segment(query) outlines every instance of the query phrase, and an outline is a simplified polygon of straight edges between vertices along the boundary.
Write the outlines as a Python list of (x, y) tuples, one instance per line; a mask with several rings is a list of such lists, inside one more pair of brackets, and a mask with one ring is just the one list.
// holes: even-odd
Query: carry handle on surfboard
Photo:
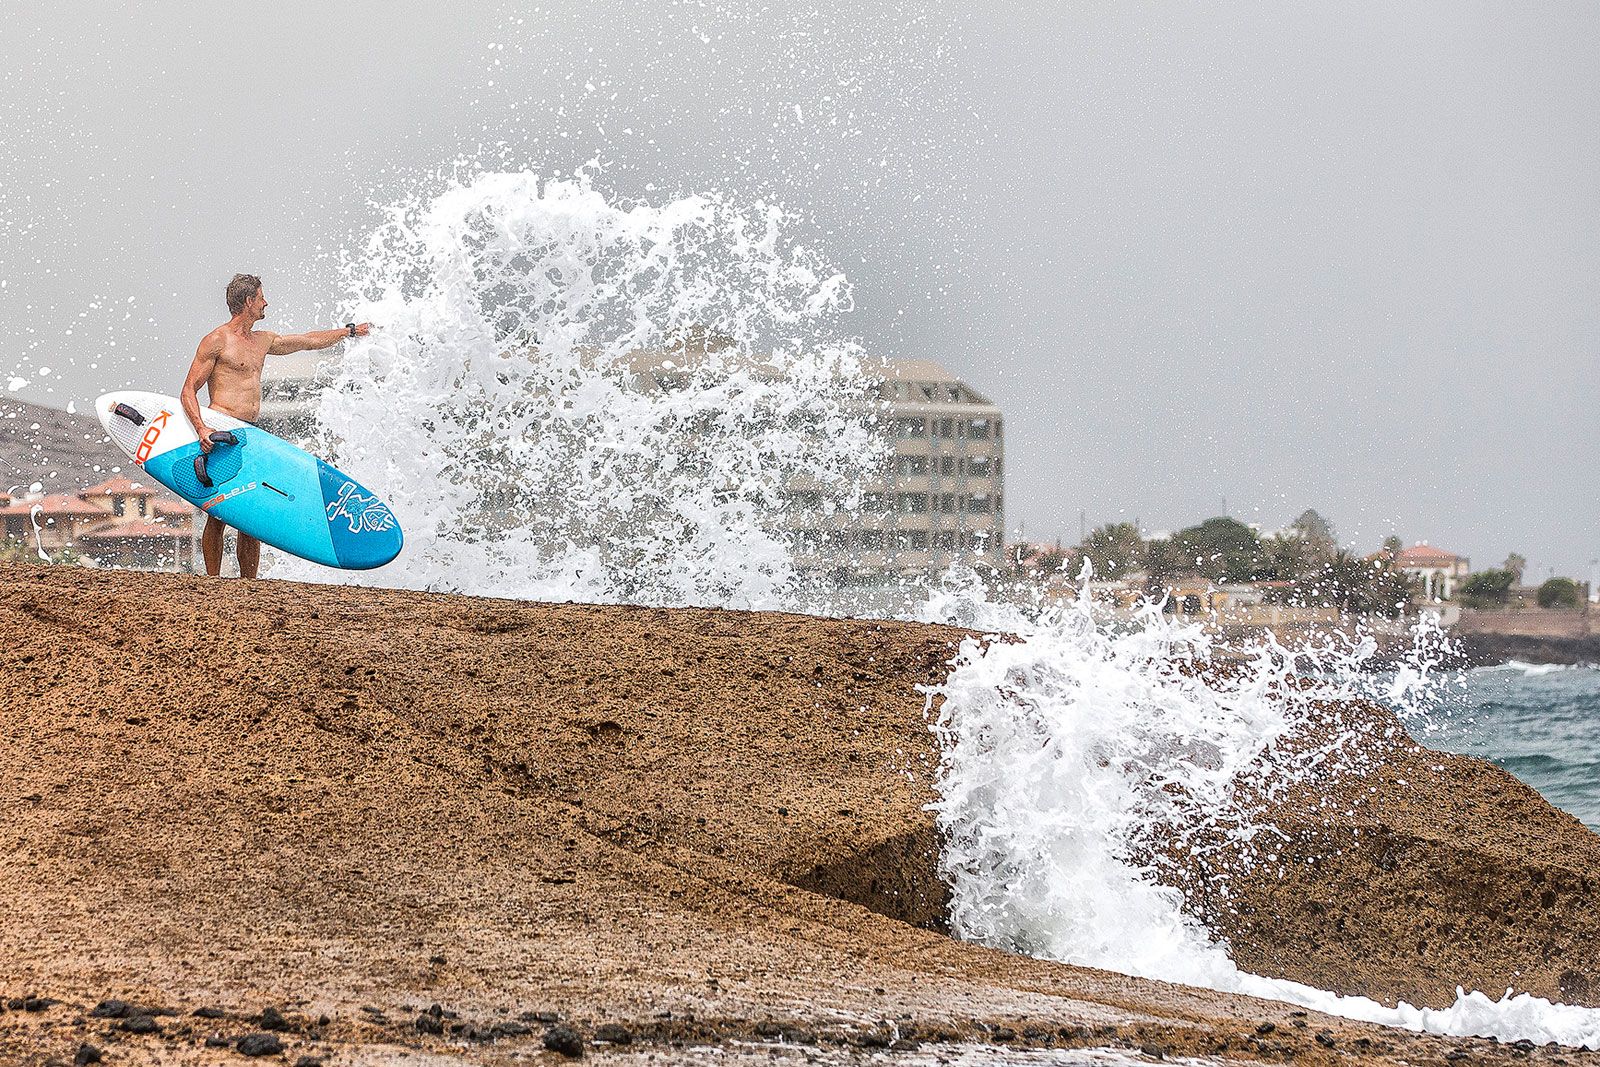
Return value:
[[(213, 483), (207, 472), (207, 453), (203, 450), (194, 458), (194, 470), (196, 478), (200, 485), (208, 489), (213, 487)], [(231, 431), (212, 431), (209, 436), (209, 441), (214, 445), (219, 444), (238, 445), (238, 439)]]

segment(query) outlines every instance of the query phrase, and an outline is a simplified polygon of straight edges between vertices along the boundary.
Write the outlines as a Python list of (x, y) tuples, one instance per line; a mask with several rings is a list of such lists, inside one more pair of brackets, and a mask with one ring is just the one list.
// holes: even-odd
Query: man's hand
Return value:
[(372, 328), (372, 323), (361, 323), (354, 326), (355, 336), (367, 336)]
[(209, 453), (214, 446), (210, 438), (213, 431), (207, 427), (203, 423), (199, 423), (196, 428), (199, 438), (199, 442), (203, 453)]

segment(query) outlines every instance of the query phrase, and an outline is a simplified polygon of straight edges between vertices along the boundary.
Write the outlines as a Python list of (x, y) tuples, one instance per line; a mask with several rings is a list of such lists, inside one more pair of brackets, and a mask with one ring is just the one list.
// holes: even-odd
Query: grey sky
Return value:
[(818, 4), (814, 5), (571, 3), (459, 7), (398, 3), (76, 6), (0, 3), (0, 388), (16, 373), (25, 398), (62, 406), (126, 384), (174, 389), (199, 336), (222, 318), (220, 286), (237, 269), (263, 273), (280, 328), (337, 322), (334, 257), (367, 229), (373, 210), (460, 156), (561, 172), (597, 157), (619, 191), (656, 197), (708, 190), (775, 196), (813, 218), (818, 239), (857, 285), (856, 331), (876, 350), (935, 358), (968, 377), (1008, 412), (1008, 514), (1031, 538), (1076, 537), (1080, 508), (1092, 523), (1137, 517), (1151, 529), (1185, 526), (1220, 509), (1273, 528), (1314, 505), (1364, 548), (1392, 532), (1468, 553), (1479, 567), (1520, 550), (1533, 569), (1583, 576), (1600, 548), (1600, 9), (1588, 4), (1480, 5)]

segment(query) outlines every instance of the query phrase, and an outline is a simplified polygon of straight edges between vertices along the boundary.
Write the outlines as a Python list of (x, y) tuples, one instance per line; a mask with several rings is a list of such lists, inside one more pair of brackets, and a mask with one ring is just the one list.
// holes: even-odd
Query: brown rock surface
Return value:
[[(1430, 1038), (1293, 1012), (1290, 1007), (1007, 955), (963, 944), (838, 898), (931, 924), (939, 913), (929, 862), (930, 743), (915, 685), (938, 680), (960, 632), (927, 626), (718, 611), (530, 604), (403, 592), (0, 565), (0, 1062), (70, 1061), (85, 1041), (116, 1062), (243, 1062), (221, 1044), (263, 1030), (280, 1037), (284, 1062), (510, 1062), (544, 1053), (545, 1031), (558, 1020), (585, 1039), (628, 1034), (627, 1058), (682, 1042), (818, 1042), (837, 1063), (898, 1039), (972, 1041), (1019, 1047), (1107, 1045), (1311, 1063), (1383, 1059), (1433, 1063), (1469, 1044), (1475, 1057), (1510, 1059), (1504, 1046)], [(1372, 827), (1344, 866), (1310, 865), (1260, 891), (1234, 937), (1242, 957), (1302, 938), (1324, 984), (1377, 989), (1379, 980), (1439, 989), (1439, 966), (1402, 954), (1340, 976), (1374, 940), (1332, 938), (1333, 918), (1294, 897), (1316, 891), (1367, 922), (1401, 924), (1422, 893), (1471, 878), (1461, 932), (1495, 914), (1507, 941), (1463, 935), (1454, 962), (1525, 953), (1590, 920), (1573, 903), (1594, 843), (1497, 771), (1399, 746), (1383, 774), (1421, 773), (1428, 760), (1507, 798), (1493, 825), (1467, 819), (1435, 792), (1365, 806)], [(1485, 888), (1498, 885), (1515, 902), (1536, 866), (1557, 895), (1507, 912)], [(1385, 883), (1357, 862), (1376, 839), (1405, 844)], [(89, 1014), (105, 998), (128, 1002), (120, 1016)], [(734, 1044), (730, 1056), (766, 1059), (760, 1049)]]

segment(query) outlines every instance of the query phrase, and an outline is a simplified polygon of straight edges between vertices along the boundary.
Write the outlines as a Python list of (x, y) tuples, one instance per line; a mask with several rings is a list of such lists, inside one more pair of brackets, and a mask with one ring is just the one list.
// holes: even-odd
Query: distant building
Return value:
[(6, 543), (39, 549), (53, 555), (68, 549), (103, 565), (134, 566), (147, 569), (192, 570), (195, 562), (193, 508), (155, 484), (137, 482), (120, 475), (72, 495), (60, 494), (9, 497), (0, 494), (0, 512)]
[[(796, 566), (805, 573), (829, 573), (840, 583), (871, 583), (887, 575), (938, 571), (956, 561), (983, 562), (999, 567), (1004, 561), (1003, 428), (1000, 409), (974, 388), (938, 364), (925, 360), (893, 360), (880, 363), (884, 426), (892, 447), (891, 468), (869, 483), (861, 513), (830, 515), (817, 488), (797, 483), (786, 487), (789, 499), (788, 521)], [(264, 370), (261, 426), (288, 439), (303, 438), (310, 430), (316, 391), (313, 383), (322, 357), (305, 355), (269, 359)], [(689, 374), (696, 355), (706, 351), (704, 340), (669, 352), (640, 351), (629, 360), (635, 387), (650, 391), (668, 391)]]
[(919, 573), (938, 571), (959, 560), (1001, 566), (1004, 560), (1003, 427), (1000, 409), (967, 383), (931, 360), (885, 361), (880, 398), (888, 404), (884, 425), (893, 449), (891, 469), (869, 484), (861, 515), (829, 517), (797, 508), (791, 518), (801, 550), (797, 555), (800, 566), (831, 568), (840, 577)]
[(1412, 578), (1416, 582), (1421, 600), (1432, 602), (1452, 599), (1458, 585), (1471, 572), (1469, 559), (1429, 545), (1424, 541), (1400, 551), (1395, 560), (1396, 569)]

